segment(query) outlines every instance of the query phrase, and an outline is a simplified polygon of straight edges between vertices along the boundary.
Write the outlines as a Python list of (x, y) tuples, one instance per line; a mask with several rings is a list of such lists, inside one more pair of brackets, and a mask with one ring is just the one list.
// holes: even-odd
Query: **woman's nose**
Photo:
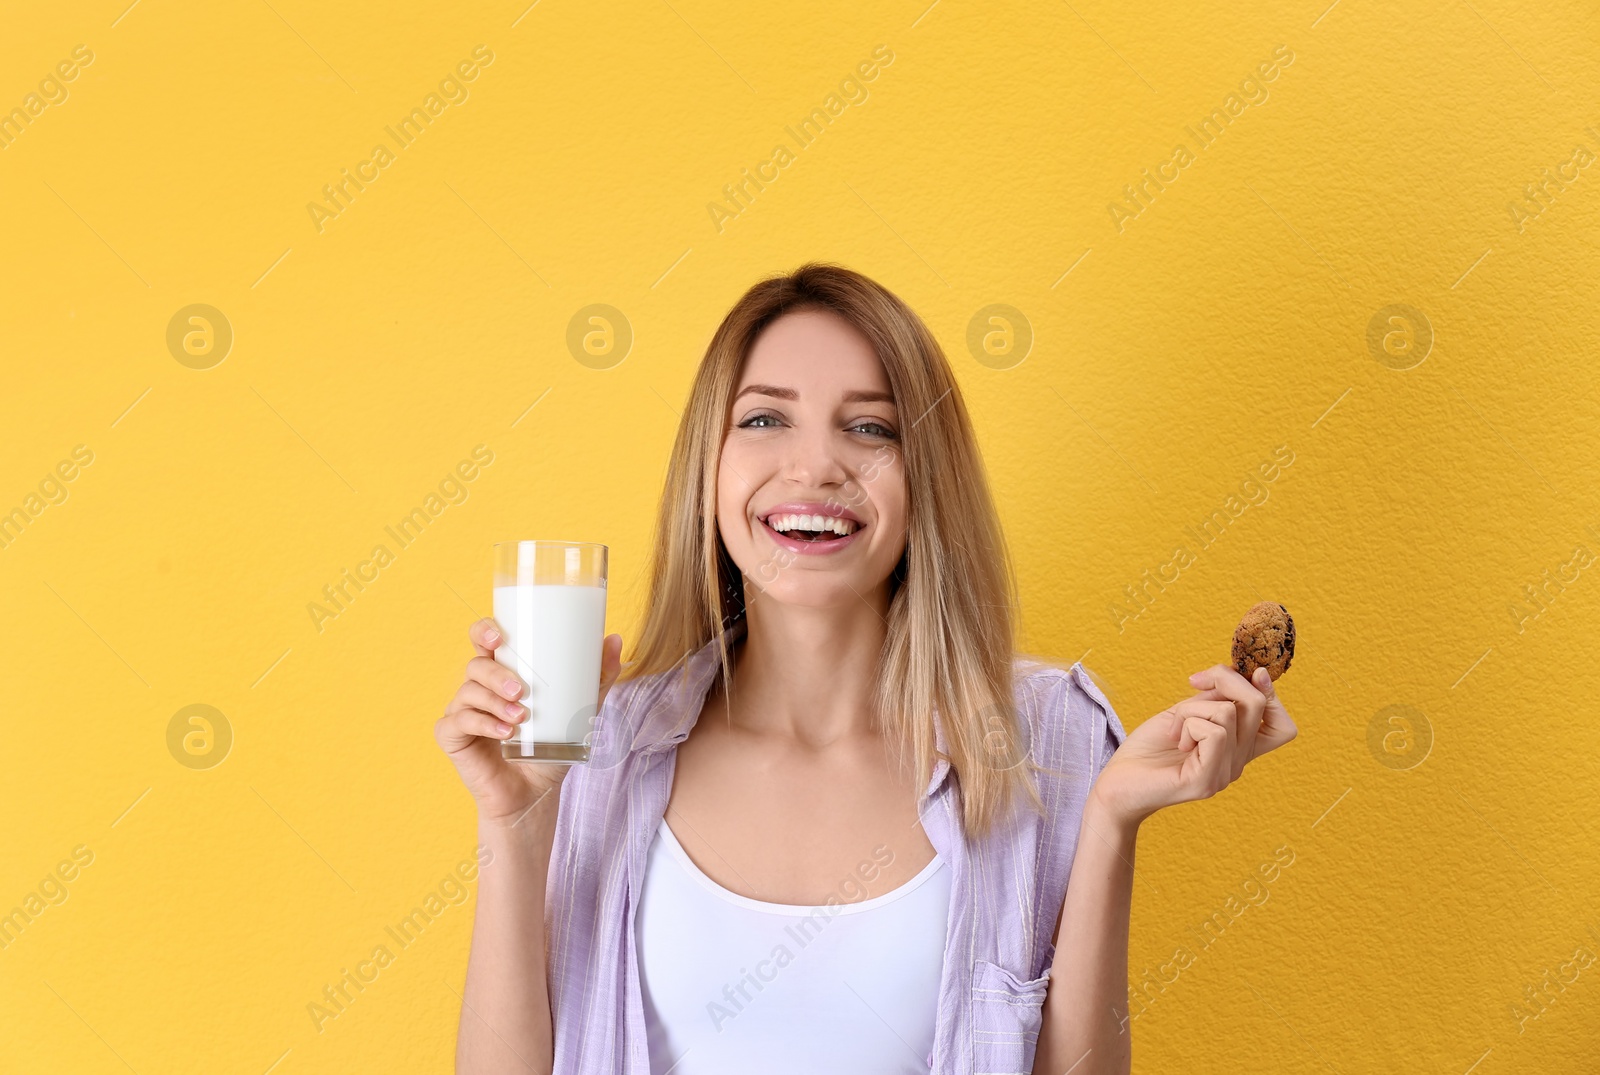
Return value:
[(842, 482), (849, 477), (849, 472), (840, 455), (839, 446), (827, 428), (813, 428), (810, 432), (802, 431), (791, 440), (791, 454), (787, 462), (787, 469), (791, 480), (816, 488)]

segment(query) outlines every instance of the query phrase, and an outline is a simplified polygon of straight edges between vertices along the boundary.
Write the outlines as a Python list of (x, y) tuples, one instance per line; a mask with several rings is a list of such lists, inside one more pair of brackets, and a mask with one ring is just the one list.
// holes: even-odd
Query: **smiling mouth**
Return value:
[(819, 543), (840, 540), (865, 527), (851, 520), (829, 516), (794, 514), (775, 514), (762, 520), (764, 524), (774, 531), (792, 539)]

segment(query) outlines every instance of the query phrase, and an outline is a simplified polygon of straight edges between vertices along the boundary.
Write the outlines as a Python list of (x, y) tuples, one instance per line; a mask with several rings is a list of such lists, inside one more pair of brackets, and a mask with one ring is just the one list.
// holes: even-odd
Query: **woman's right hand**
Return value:
[[(559, 787), (572, 765), (563, 763), (513, 762), (502, 757), (500, 741), (512, 735), (513, 726), (528, 718), (528, 709), (518, 701), (527, 691), (519, 677), (496, 660), (492, 652), (503, 643), (503, 634), (492, 619), (486, 618), (472, 623), (468, 634), (477, 654), (468, 663), (464, 682), (435, 726), (435, 739), (451, 759), (476, 802), (481, 819), (498, 824), (515, 823), (544, 796)], [(620, 671), (621, 635), (612, 634), (603, 639), (599, 701), (601, 706)]]

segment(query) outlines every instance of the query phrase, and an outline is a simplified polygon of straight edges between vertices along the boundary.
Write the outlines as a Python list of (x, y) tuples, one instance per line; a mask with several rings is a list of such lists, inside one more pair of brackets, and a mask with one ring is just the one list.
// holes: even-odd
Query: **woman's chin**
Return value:
[[(770, 608), (784, 608), (818, 610), (841, 609), (854, 613), (871, 594), (886, 584), (888, 575), (875, 581), (834, 574), (827, 578), (801, 579), (782, 579), (769, 586), (758, 588), (760, 600)], [(746, 579), (746, 599), (749, 603), (754, 582)]]

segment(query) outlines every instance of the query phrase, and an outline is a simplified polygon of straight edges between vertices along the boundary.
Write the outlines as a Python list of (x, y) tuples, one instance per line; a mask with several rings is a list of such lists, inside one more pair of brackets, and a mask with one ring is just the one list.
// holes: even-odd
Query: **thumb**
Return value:
[(619, 675), (621, 667), (622, 638), (620, 634), (610, 634), (605, 637), (602, 646), (601, 679), (601, 695), (602, 699)]
[(1259, 756), (1292, 740), (1297, 734), (1297, 727), (1277, 693), (1275, 684), (1265, 667), (1256, 669), (1252, 677), (1252, 683), (1265, 697), (1266, 705), (1258, 732), (1253, 756)]

